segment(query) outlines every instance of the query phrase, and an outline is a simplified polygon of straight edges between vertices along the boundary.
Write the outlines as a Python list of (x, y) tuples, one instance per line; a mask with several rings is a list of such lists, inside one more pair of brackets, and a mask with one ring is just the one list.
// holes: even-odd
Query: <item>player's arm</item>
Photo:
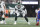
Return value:
[(27, 10), (25, 9), (26, 14), (27, 14)]
[(5, 2), (3, 6), (4, 8), (5, 10), (6, 8)]
[(38, 13), (37, 15), (37, 10), (35, 10), (36, 15), (36, 19), (37, 17)]
[(23, 11), (25, 10), (25, 8), (22, 4), (20, 10)]
[(6, 7), (5, 2), (3, 5), (4, 10), (3, 14), (4, 12), (3, 16), (6, 17), (4, 16)]
[(4, 13), (5, 13), (6, 5), (5, 4), (3, 5), (4, 9)]
[(15, 11), (18, 10), (17, 5), (15, 7)]
[(35, 10), (36, 16), (37, 18), (37, 14)]
[(6, 8), (6, 6), (2, 6), (4, 7), (5, 10)]

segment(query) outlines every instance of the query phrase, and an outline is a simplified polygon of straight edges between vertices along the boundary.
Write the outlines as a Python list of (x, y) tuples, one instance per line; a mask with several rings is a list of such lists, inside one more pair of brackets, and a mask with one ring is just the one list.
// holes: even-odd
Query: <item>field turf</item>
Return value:
[(8, 18), (4, 18), (6, 19), (6, 23), (8, 24), (0, 24), (0, 27), (40, 27), (40, 25), (38, 26), (36, 26), (36, 18), (34, 17), (28, 17), (29, 21), (31, 24), (29, 26), (23, 17), (18, 17), (17, 24), (15, 26), (14, 21), (14, 17), (10, 17)]

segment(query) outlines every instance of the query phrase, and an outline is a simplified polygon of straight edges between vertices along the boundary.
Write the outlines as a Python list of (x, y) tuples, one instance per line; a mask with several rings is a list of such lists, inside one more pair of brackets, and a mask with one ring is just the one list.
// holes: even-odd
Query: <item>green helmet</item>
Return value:
[(18, 5), (21, 5), (21, 3), (22, 2), (18, 1)]

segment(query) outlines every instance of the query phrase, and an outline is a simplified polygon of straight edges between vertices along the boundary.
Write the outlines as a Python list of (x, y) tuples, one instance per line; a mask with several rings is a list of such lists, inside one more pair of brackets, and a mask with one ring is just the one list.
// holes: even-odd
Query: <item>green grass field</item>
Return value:
[(6, 18), (6, 23), (8, 24), (0, 24), (0, 27), (40, 27), (40, 25), (38, 26), (36, 26), (36, 18), (34, 17), (28, 17), (29, 20), (31, 24), (29, 26), (27, 23), (24, 18), (20, 17), (18, 17), (17, 23), (18, 24), (14, 25), (14, 17), (9, 17), (11, 18)]

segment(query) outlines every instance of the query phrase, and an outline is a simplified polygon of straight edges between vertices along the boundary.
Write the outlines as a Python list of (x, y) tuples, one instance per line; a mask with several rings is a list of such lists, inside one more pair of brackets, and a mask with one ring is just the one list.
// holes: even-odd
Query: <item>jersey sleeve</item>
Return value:
[(15, 9), (18, 9), (16, 4)]
[(26, 8), (22, 5), (21, 8), (22, 9)]
[(39, 11), (35, 10), (35, 14), (36, 13)]

